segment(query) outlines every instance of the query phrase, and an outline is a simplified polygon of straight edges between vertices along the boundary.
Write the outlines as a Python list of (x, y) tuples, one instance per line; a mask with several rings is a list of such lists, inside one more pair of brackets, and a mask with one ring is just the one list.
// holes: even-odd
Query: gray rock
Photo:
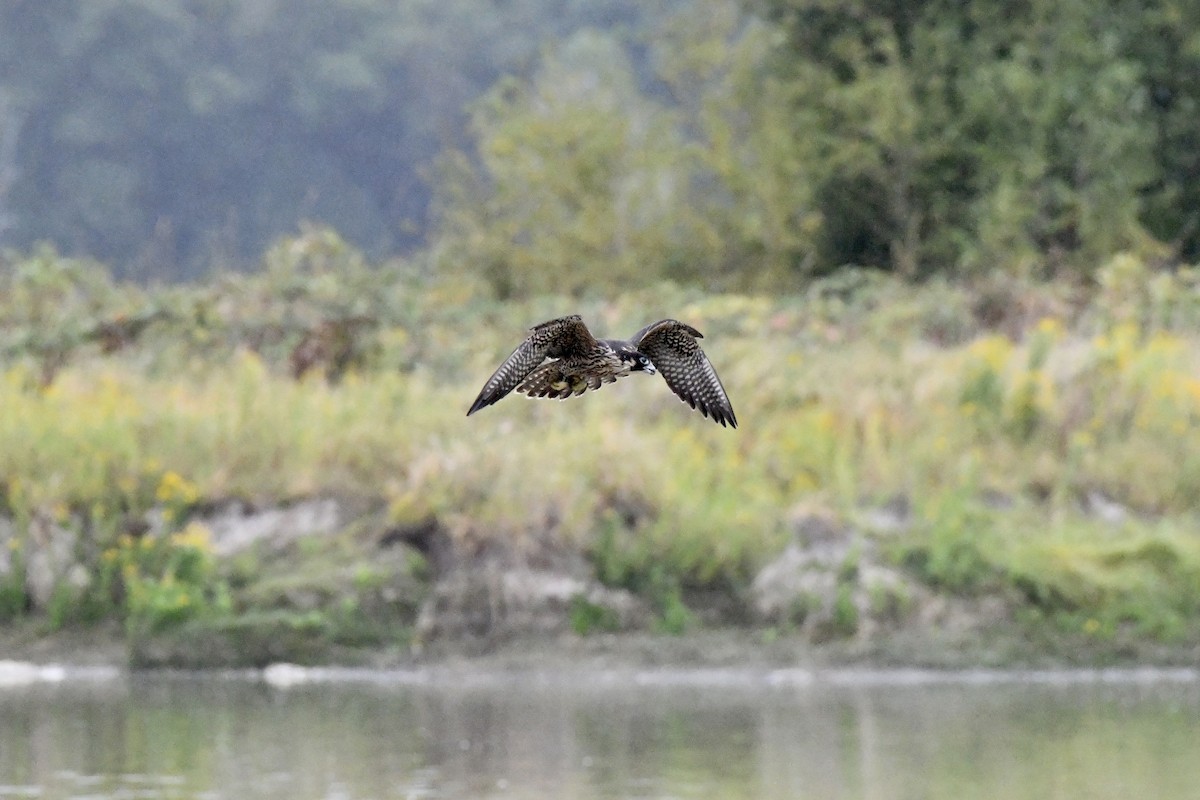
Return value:
[(1131, 512), (1127, 507), (1107, 496), (1104, 492), (1097, 490), (1090, 490), (1083, 496), (1081, 504), (1084, 512), (1108, 524), (1116, 525), (1126, 521), (1131, 517)]
[(36, 514), (31, 521), (26, 539), (24, 563), (25, 567), (25, 587), (35, 609), (47, 610), (58, 588), (79, 565), (75, 557), (78, 535), (76, 531), (63, 527), (44, 515)]
[(224, 557), (247, 550), (261, 542), (269, 542), (273, 548), (281, 548), (307, 536), (331, 535), (339, 531), (346, 520), (344, 511), (338, 501), (327, 498), (319, 498), (300, 502), (290, 506), (256, 511), (250, 510), (240, 503), (232, 503), (214, 514), (198, 519), (211, 532), (214, 554)]
[(836, 584), (836, 575), (819, 557), (815, 557), (797, 543), (791, 543), (777, 558), (763, 567), (755, 577), (751, 585), (751, 594), (756, 614), (765, 621), (780, 622), (786, 621), (796, 616), (811, 599), (819, 603), (833, 592)]
[(869, 638), (885, 628), (900, 625), (913, 616), (918, 602), (929, 592), (899, 569), (880, 563), (873, 540), (855, 530), (839, 527), (825, 518), (807, 517), (796, 524), (797, 537), (778, 557), (763, 567), (752, 581), (750, 593), (754, 612), (762, 623), (795, 627), (816, 639), (855, 635), (861, 638)]
[(12, 554), (13, 554), (14, 543), (17, 539), (17, 528), (15, 522), (10, 518), (0, 516), (0, 582), (7, 580), (11, 575), (14, 567)]
[(878, 534), (900, 534), (908, 532), (912, 526), (912, 516), (911, 503), (905, 495), (896, 495), (883, 504), (867, 508), (860, 512), (856, 518), (859, 524), (870, 532)]
[(416, 627), (417, 640), (426, 643), (442, 639), (488, 643), (520, 636), (551, 636), (565, 632), (571, 624), (570, 609), (577, 598), (612, 612), (619, 628), (633, 627), (644, 623), (650, 616), (643, 603), (629, 592), (601, 586), (591, 575), (590, 568), (580, 555), (549, 546), (535, 552), (493, 543), (478, 551), (466, 546), (455, 547), (447, 569), (435, 577), (433, 588), (419, 615)]

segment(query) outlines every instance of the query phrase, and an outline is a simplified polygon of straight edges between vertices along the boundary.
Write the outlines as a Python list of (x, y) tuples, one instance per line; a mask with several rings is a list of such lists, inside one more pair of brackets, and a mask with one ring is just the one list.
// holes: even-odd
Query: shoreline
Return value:
[[(742, 590), (700, 591), (605, 582), (601, 563), (581, 545), (558, 542), (532, 549), (494, 538), (483, 548), (434, 522), (403, 527), (330, 498), (247, 512), (215, 511), (196, 524), (217, 532), (196, 551), (211, 559), (211, 582), (237, 601), (187, 619), (103, 618), (95, 622), (56, 622), (51, 614), (29, 614), (0, 625), (0, 660), (122, 669), (217, 671), (294, 664), (313, 668), (382, 670), (440, 668), (534, 672), (549, 669), (815, 670), (826, 669), (959, 671), (967, 670), (1200, 669), (1200, 640), (1193, 636), (1157, 638), (1129, 624), (1106, 631), (1088, 621), (1048, 616), (1022, 599), (1017, 586), (996, 585), (983, 595), (949, 591), (930, 585), (888, 556), (886, 536), (809, 515), (798, 519), (793, 541)], [(64, 562), (51, 595), (67, 591), (71, 575), (85, 567)], [(74, 542), (75, 532), (63, 527), (57, 539)]]
[(523, 670), (491, 664), (429, 664), (404, 668), (306, 667), (282, 662), (264, 667), (220, 670), (154, 669), (149, 670), (112, 666), (85, 666), (0, 660), (0, 692), (34, 686), (80, 686), (139, 680), (261, 683), (278, 690), (317, 686), (472, 691), (507, 690), (523, 688), (555, 689), (571, 687), (574, 691), (645, 690), (802, 691), (810, 689), (846, 690), (1001, 687), (1005, 686), (1062, 687), (1200, 685), (1200, 667), (1070, 667), (1035, 669), (974, 668), (946, 669), (899, 667), (872, 668), (848, 666), (817, 668), (789, 667), (598, 667), (592, 664), (538, 666)]
[(1169, 676), (1176, 680), (1200, 680), (1200, 648), (1191, 644), (1145, 648), (1138, 652), (1096, 648), (1088, 650), (1066, 647), (1052, 653), (1014, 639), (1018, 631), (1006, 630), (986, 643), (978, 636), (936, 641), (928, 637), (895, 633), (869, 644), (843, 641), (815, 644), (796, 634), (766, 641), (760, 630), (726, 628), (697, 631), (680, 635), (629, 632), (588, 636), (518, 637), (482, 651), (447, 641), (435, 648), (365, 647), (298, 665), (285, 657), (254, 665), (206, 666), (201, 663), (148, 666), (131, 662), (129, 644), (113, 626), (68, 629), (47, 633), (27, 624), (0, 630), (0, 662), (79, 672), (133, 674), (258, 675), (284, 664), (302, 683), (339, 676), (384, 676), (392, 674), (507, 675), (583, 674), (604, 675), (679, 674), (704, 681), (703, 676), (742, 675), (779, 683), (830, 680), (828, 676), (850, 676), (849, 682), (882, 675), (889, 682), (996, 682), (1008, 676), (1044, 676), (1037, 680), (1052, 682), (1056, 676), (1081, 675), (1104, 681), (1108, 677)]

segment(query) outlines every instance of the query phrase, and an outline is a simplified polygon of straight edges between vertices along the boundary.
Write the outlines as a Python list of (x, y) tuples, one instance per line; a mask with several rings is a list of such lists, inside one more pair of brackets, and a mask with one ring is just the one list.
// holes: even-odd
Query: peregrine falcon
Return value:
[(579, 395), (634, 372), (661, 373), (671, 390), (684, 402), (721, 425), (737, 428), (737, 421), (729, 399), (715, 371), (696, 340), (703, 337), (694, 327), (672, 319), (661, 320), (645, 327), (628, 340), (595, 339), (578, 314), (543, 322), (533, 327), (524, 342), (508, 357), (487, 382), (468, 411), (467, 416), (497, 402), (514, 390), (530, 397), (551, 397), (561, 399)]

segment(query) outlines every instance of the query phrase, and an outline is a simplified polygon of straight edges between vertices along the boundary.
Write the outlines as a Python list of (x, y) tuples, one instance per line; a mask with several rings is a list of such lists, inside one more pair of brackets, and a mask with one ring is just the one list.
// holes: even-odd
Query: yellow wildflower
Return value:
[(1012, 344), (1006, 337), (993, 335), (978, 339), (969, 346), (968, 351), (969, 355), (981, 361), (994, 372), (1000, 372), (1007, 363), (1012, 353)]
[(195, 503), (199, 498), (199, 492), (197, 487), (176, 472), (169, 470), (163, 474), (155, 493), (156, 499), (161, 503), (177, 503), (188, 505)]
[(1036, 329), (1039, 334), (1055, 339), (1060, 338), (1064, 332), (1064, 325), (1061, 320), (1055, 317), (1043, 317), (1037, 324)]
[(171, 536), (171, 543), (176, 547), (188, 547), (202, 551), (209, 551), (211, 547), (211, 531), (201, 523), (191, 522), (181, 531)]

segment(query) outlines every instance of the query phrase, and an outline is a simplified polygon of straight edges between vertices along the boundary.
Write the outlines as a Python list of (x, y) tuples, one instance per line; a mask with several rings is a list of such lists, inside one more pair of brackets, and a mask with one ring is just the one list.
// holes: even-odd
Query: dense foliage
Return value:
[(981, 268), (1031, 261), (1079, 268), (1121, 248), (1149, 247), (1150, 238), (1188, 261), (1200, 255), (1197, 137), (1200, 94), (1200, 9), (1191, 3), (1168, 0), (1146, 3), (1027, 0), (1019, 3), (865, 0), (763, 0), (759, 5), (787, 34), (780, 61), (786, 74), (810, 87), (798, 103), (821, 110), (816, 135), (834, 139), (825, 146), (831, 165), (817, 188), (825, 215), (836, 227), (827, 232), (831, 256), (892, 265), (909, 275), (956, 266)]
[(656, 3), (531, 0), (493, 4), (466, 2), (144, 0), (82, 4), (17, 2), (0, 6), (0, 238), (23, 249), (50, 238), (64, 251), (102, 257), (127, 275), (176, 276), (205, 264), (245, 261), (303, 218), (323, 220), (375, 253), (432, 244), (432, 265), (446, 273), (484, 276), (496, 292), (605, 290), (664, 278), (718, 288), (783, 288), (850, 264), (893, 270), (904, 276), (1069, 273), (1086, 276), (1116, 252), (1128, 251), (1153, 264), (1192, 263), (1200, 254), (1200, 5), (1182, 0), (1026, 0), (1018, 3), (868, 0), (686, 0)]
[(712, 287), (789, 286), (848, 264), (887, 269), (912, 279), (937, 274), (968, 276), (999, 269), (1009, 274), (1090, 276), (1097, 264), (1124, 250), (1163, 265), (1200, 257), (1200, 127), (1200, 11), (1189, 3), (1039, 2), (1018, 3), (773, 0), (750, 4), (762, 19), (738, 17), (724, 2), (697, 2), (668, 22), (650, 47), (658, 90), (639, 91), (629, 70), (594, 42), (570, 41), (545, 61), (530, 81), (497, 87), (476, 110), (473, 124), (482, 163), (467, 170), (475, 182), (449, 204), (445, 237), (454, 262), (483, 268), (500, 291), (519, 291), (546, 280), (558, 290), (627, 282), (630, 272), (701, 282)]

